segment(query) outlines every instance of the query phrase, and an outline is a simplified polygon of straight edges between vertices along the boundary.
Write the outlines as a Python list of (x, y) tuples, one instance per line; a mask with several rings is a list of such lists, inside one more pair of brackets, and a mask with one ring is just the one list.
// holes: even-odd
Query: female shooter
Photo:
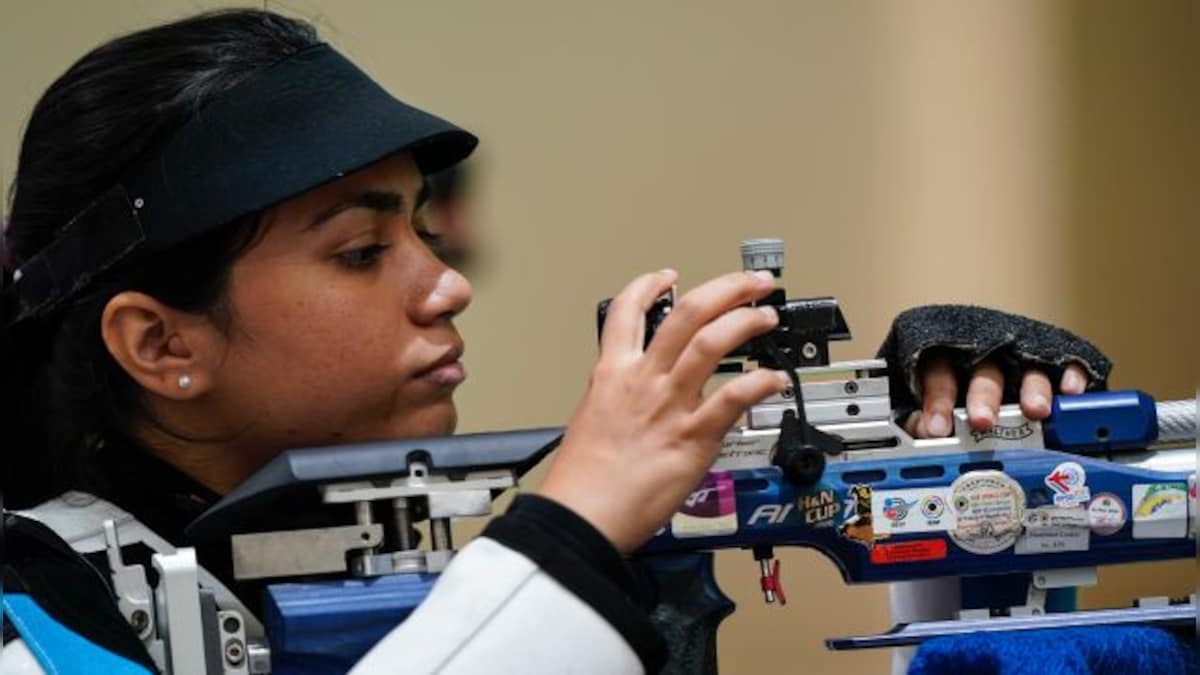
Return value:
[[(471, 300), (467, 280), (438, 260), (436, 238), (421, 223), (423, 176), (463, 160), (477, 144), (471, 133), (394, 99), (318, 38), (309, 25), (262, 11), (232, 11), (204, 15), (121, 37), (92, 50), (49, 87), (29, 117), (10, 200), (2, 313), (4, 491), (8, 508), (31, 507), (71, 490), (128, 513), (173, 546), (189, 546), (182, 527), (278, 453), (290, 448), (450, 433), (455, 425), (454, 389), (463, 381), (463, 343), (452, 322)], [(674, 271), (640, 275), (615, 297), (597, 365), (544, 483), (461, 551), (425, 604), (365, 659), (362, 670), (559, 671), (565, 662), (591, 672), (656, 671), (663, 648), (635, 602), (621, 555), (634, 550), (673, 514), (713, 460), (723, 433), (747, 407), (788, 384), (776, 371), (751, 371), (704, 398), (700, 389), (724, 353), (776, 324), (773, 312), (744, 306), (771, 291), (771, 280), (739, 272), (708, 281), (684, 295), (647, 350), (641, 345), (645, 309), (678, 279)], [(5, 610), (13, 617), (18, 596), (32, 599), (31, 611), (91, 644), (81, 657), (112, 672), (154, 670), (152, 659), (116, 611), (102, 576), (72, 552), (50, 512), (42, 523), (6, 513)], [(946, 435), (959, 372), (946, 357), (924, 359), (924, 409), (908, 422), (914, 434)], [(1004, 377), (986, 362), (974, 371), (967, 398), (972, 424), (989, 427), (1000, 401)], [(1031, 418), (1048, 414), (1051, 381), (1033, 370), (1022, 381), (1022, 403)], [(231, 581), (227, 553), (200, 547), (199, 562), (253, 607), (253, 592)], [(2, 660), (28, 658), (37, 635), (6, 632)], [(1080, 392), (1088, 382), (1081, 369), (1068, 367), (1061, 389)], [(42, 667), (64, 655), (37, 653)]]

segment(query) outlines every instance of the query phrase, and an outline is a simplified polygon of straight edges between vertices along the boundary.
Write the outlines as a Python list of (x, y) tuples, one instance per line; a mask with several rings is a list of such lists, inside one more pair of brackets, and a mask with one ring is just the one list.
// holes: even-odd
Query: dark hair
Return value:
[[(154, 155), (160, 145), (211, 100), (256, 72), (319, 42), (314, 27), (301, 21), (258, 10), (228, 10), (204, 14), (119, 37), (87, 53), (52, 84), (33, 108), (22, 142), (15, 179), (9, 193), (10, 216), (5, 235), (9, 269), (15, 269), (52, 242), (58, 228), (116, 183), (130, 167)], [(52, 315), (6, 328), (14, 316), (13, 303), (0, 303), (0, 440), (4, 453), (0, 482), (8, 505), (26, 505), (72, 487), (85, 487), (89, 453), (106, 431), (126, 433), (136, 419), (149, 419), (139, 388), (109, 354), (100, 337), (99, 319), (108, 300), (122, 290), (142, 291), (179, 310), (208, 314), (225, 326), (229, 319), (225, 304), (229, 267), (256, 236), (259, 218), (257, 214), (223, 226), (153, 258), (110, 270), (83, 296), (70, 300)]]

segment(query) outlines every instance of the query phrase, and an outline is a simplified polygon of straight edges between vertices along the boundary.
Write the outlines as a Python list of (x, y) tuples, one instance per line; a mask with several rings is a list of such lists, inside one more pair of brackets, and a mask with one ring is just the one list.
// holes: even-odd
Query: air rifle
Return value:
[[(882, 634), (827, 640), (832, 650), (911, 645), (932, 637), (979, 630), (1027, 630), (1048, 626), (1046, 598), (1054, 589), (1094, 584), (1098, 565), (1194, 557), (1196, 401), (1156, 402), (1140, 391), (1121, 391), (1057, 397), (1045, 422), (1025, 420), (1017, 406), (1002, 406), (997, 423), (988, 433), (970, 430), (963, 410), (954, 411), (954, 435), (940, 439), (914, 440), (894, 421), (884, 360), (830, 363), (829, 340), (849, 339), (850, 332), (835, 298), (789, 300), (781, 288), (766, 299), (782, 317), (775, 331), (736, 350), (721, 370), (740, 370), (747, 361), (791, 372), (794, 387), (751, 408), (744, 425), (728, 432), (715, 465), (675, 517), (633, 557), (642, 587), (671, 650), (670, 673), (716, 672), (716, 627), (734, 609), (713, 578), (712, 551), (748, 548), (760, 564), (760, 583), (766, 602), (786, 602), (774, 549), (781, 546), (813, 547), (835, 564), (848, 583), (898, 582), (949, 576), (979, 582), (1016, 577), (1024, 582), (1019, 598), (966, 609), (954, 620), (902, 625)], [(288, 451), (275, 459), (188, 527), (194, 541), (229, 541), (236, 578), (265, 582), (264, 622), (248, 621), (240, 637), (257, 659), (212, 664), (227, 673), (342, 672), (419, 605), (453, 555), (452, 520), (491, 514), (492, 501), (555, 448), (563, 429), (546, 428)], [(1053, 614), (1053, 626), (1106, 624), (1189, 625), (1195, 621), (1195, 597), (1129, 608)], [(745, 268), (782, 271), (782, 246), (777, 240), (755, 240), (742, 245)], [(337, 523), (302, 529), (280, 517), (281, 504), (321, 504)], [(672, 297), (658, 302), (646, 321), (650, 332), (670, 313)], [(164, 626), (155, 640), (197, 640)], [(418, 521), (428, 521), (427, 544), (413, 530)], [(162, 608), (187, 605), (160, 599)]]

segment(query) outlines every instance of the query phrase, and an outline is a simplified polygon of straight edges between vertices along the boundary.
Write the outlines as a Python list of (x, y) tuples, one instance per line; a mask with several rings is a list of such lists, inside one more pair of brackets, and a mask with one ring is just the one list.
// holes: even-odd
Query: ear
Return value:
[[(106, 303), (101, 319), (101, 335), (107, 349), (119, 365), (144, 389), (165, 398), (176, 400), (190, 400), (211, 390), (218, 351), (223, 345), (223, 335), (207, 317), (174, 309), (143, 293), (124, 290)], [(181, 376), (185, 377), (186, 386), (181, 386)]]

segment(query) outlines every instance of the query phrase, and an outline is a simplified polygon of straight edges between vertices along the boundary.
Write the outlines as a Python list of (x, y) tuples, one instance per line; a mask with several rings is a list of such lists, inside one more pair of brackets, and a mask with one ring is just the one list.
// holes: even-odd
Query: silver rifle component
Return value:
[(243, 622), (239, 613), (230, 611), (221, 611), (217, 613), (218, 640), (224, 675), (250, 675), (250, 657)]
[[(77, 553), (86, 554), (104, 551), (118, 610), (144, 645), (157, 670), (170, 675), (184, 673), (226, 674), (243, 672), (224, 663), (218, 642), (217, 617), (222, 612), (240, 617), (242, 643), (252, 653), (259, 668), (246, 673), (268, 673), (271, 653), (265, 643), (262, 624), (252, 616), (229, 590), (196, 563), (194, 549), (174, 547), (118, 507), (86, 493), (69, 492), (22, 514), (51, 526)], [(149, 586), (145, 565), (125, 564), (122, 546), (140, 545), (153, 552), (150, 563), (158, 571), (159, 580), (156, 586)]]
[(158, 633), (163, 637), (165, 670), (173, 675), (206, 675), (207, 669), (196, 557), (193, 548), (182, 548), (173, 554), (154, 553), (152, 563), (159, 575), (158, 591), (155, 595), (156, 604), (155, 613)]
[(1159, 443), (1189, 442), (1197, 438), (1197, 405), (1195, 399), (1188, 400), (1166, 401), (1156, 403), (1156, 413), (1158, 421), (1159, 435)]
[[(454, 553), (449, 524), (452, 518), (491, 515), (492, 492), (516, 486), (516, 477), (510, 469), (471, 471), (460, 477), (438, 473), (422, 462), (412, 462), (407, 475), (384, 481), (356, 481), (323, 485), (319, 491), (325, 504), (354, 504), (356, 525), (236, 535), (232, 537), (235, 579), (277, 578), (327, 572), (349, 572), (352, 576), (367, 577), (400, 573), (434, 573), (444, 570)], [(430, 524), (431, 544), (429, 550), (418, 550), (412, 529), (414, 500), (424, 500)], [(375, 522), (372, 504), (383, 502), (392, 514), (383, 524)], [(390, 543), (385, 536), (385, 525), (390, 531)]]
[(124, 565), (116, 524), (109, 518), (102, 523), (105, 542), (105, 549), (114, 591), (118, 600), (118, 609), (133, 628), (138, 636), (150, 650), (156, 641), (154, 634), (154, 611), (151, 597), (152, 593), (142, 565)]
[[(1007, 608), (1005, 612), (1009, 617), (1036, 616), (1046, 614), (1045, 604), (1047, 591), (1053, 589), (1096, 585), (1099, 578), (1095, 567), (1086, 567), (1036, 571), (1031, 576), (1031, 582), (1027, 589), (1026, 604)], [(957, 614), (958, 620), (976, 620), (992, 618), (990, 608), (960, 610)]]
[(753, 239), (745, 240), (741, 243), (740, 248), (744, 271), (772, 271), (777, 277), (784, 264), (784, 242), (780, 239), (766, 238), (768, 239)]
[(346, 572), (347, 568), (346, 556), (349, 552), (378, 546), (383, 540), (382, 525), (368, 524), (237, 535), (232, 536), (233, 567), (235, 578), (241, 580), (311, 574)]
[[(887, 364), (882, 358), (834, 363), (827, 366), (798, 369), (808, 422), (821, 431), (840, 438), (848, 448), (840, 454), (826, 457), (827, 462), (926, 457), (970, 451), (1036, 447), (1045, 447), (1041, 422), (1028, 420), (1016, 404), (1001, 406), (996, 425), (989, 432), (975, 432), (968, 426), (966, 410), (956, 409), (953, 415), (953, 434), (947, 438), (915, 439), (893, 420), (889, 399), (889, 382), (885, 376), (872, 377), (869, 372), (886, 370)], [(771, 467), (771, 453), (778, 437), (778, 424), (784, 411), (795, 405), (790, 390), (780, 395), (774, 395), (753, 406), (747, 414), (747, 425), (726, 433), (714, 471)], [(1160, 448), (1196, 440), (1196, 400), (1156, 402), (1159, 438), (1152, 448)], [(1189, 448), (1178, 452), (1171, 450), (1119, 453), (1112, 460), (1131, 465), (1143, 464), (1148, 468), (1194, 468), (1195, 452)], [(817, 376), (829, 379), (807, 383), (803, 379)]]
[(1141, 606), (1134, 608), (1093, 610), (1045, 614), (1032, 614), (1004, 617), (969, 618), (901, 624), (884, 634), (833, 639), (825, 641), (830, 649), (851, 649), (912, 646), (933, 638), (987, 632), (1020, 631), (1070, 627), (1113, 626), (1124, 626), (1128, 625), (1165, 627), (1194, 625), (1196, 621), (1196, 596), (1192, 595), (1188, 601), (1158, 606)]

